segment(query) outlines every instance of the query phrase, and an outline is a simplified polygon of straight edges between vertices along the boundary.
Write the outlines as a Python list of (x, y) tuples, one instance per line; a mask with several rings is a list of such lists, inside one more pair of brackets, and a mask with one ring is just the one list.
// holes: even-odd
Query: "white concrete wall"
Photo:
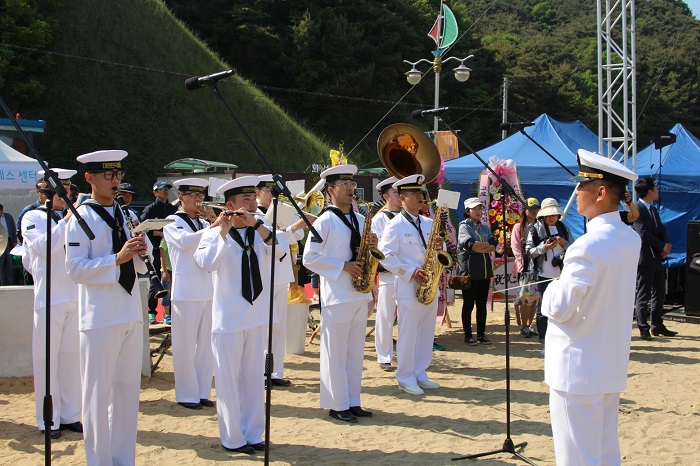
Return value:
[(6, 286), (0, 288), (0, 377), (20, 377), (32, 375), (32, 345), (33, 305), (34, 295), (32, 286)]
[[(32, 286), (10, 286), (8, 287), (0, 287), (0, 377), (23, 377), (32, 375), (32, 345), (33, 305), (34, 295)], [(142, 363), (142, 372), (144, 376), (150, 377), (150, 354), (147, 309), (148, 279), (141, 278), (139, 282), (144, 316), (144, 351)]]

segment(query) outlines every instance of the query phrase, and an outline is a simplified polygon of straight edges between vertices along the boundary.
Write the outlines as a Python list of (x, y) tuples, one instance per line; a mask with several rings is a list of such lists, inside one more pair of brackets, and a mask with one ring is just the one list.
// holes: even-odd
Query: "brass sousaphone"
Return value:
[(390, 176), (395, 176), (400, 179), (415, 174), (422, 174), (425, 178), (424, 183), (428, 183), (435, 179), (440, 170), (441, 158), (437, 146), (422, 130), (412, 125), (401, 123), (397, 123), (389, 126), (382, 131), (378, 138), (377, 149), (381, 163), (387, 168)]

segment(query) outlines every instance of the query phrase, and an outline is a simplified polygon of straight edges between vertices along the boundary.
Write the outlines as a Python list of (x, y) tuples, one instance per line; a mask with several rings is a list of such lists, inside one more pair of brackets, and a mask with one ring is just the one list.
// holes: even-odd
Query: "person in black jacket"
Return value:
[[(488, 225), (481, 223), (483, 205), (480, 198), (468, 198), (464, 203), (465, 209), (464, 214), (465, 220), (460, 223), (458, 241), (458, 257), (461, 270), (471, 276), (471, 287), (463, 291), (463, 298), (462, 319), (465, 335), (464, 342), (471, 346), (475, 346), (479, 344), (491, 344), (490, 340), (485, 335), (487, 311), (486, 306), (493, 270), (490, 254), (495, 251), (497, 243)], [(477, 339), (473, 338), (471, 328), (471, 316), (475, 303), (476, 307)]]
[[(177, 207), (169, 202), (169, 195), (172, 185), (163, 181), (157, 181), (153, 186), (153, 193), (156, 198), (154, 202), (148, 205), (143, 211), (140, 218), (142, 222), (149, 219), (163, 219), (177, 212)], [(160, 264), (160, 251), (159, 246), (163, 236), (162, 230), (149, 230), (147, 235), (153, 247), (152, 253), (153, 259), (153, 264)], [(158, 300), (155, 296), (156, 291), (154, 286), (154, 282), (151, 279), (150, 284), (148, 297), (149, 319), (149, 323), (155, 323), (156, 313), (156, 309), (158, 305)], [(159, 279), (161, 278), (160, 267), (154, 267)]]

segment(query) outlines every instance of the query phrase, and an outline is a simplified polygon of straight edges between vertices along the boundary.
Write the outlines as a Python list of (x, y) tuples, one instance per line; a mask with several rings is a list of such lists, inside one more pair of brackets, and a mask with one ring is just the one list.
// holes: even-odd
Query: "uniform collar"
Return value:
[(622, 223), (620, 216), (619, 211), (615, 211), (611, 212), (608, 212), (601, 214), (590, 220), (587, 224), (587, 228), (589, 231), (603, 225), (608, 224)]

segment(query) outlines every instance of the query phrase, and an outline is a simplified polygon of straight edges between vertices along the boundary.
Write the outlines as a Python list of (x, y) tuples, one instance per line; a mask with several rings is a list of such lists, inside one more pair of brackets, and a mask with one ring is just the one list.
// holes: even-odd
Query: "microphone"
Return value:
[(518, 130), (522, 129), (526, 127), (532, 126), (536, 123), (532, 122), (531, 122), (526, 122), (503, 123), (502, 122), (500, 126), (501, 130), (506, 130), (513, 129)]
[(445, 112), (449, 110), (449, 107), (442, 107), (433, 109), (425, 110), (420, 110), (420, 109), (412, 111), (411, 115), (413, 119), (423, 118), (429, 116), (438, 116)]
[(191, 90), (195, 90), (207, 85), (213, 84), (234, 74), (234, 70), (228, 70), (221, 72), (199, 77), (195, 76), (189, 78), (185, 80), (185, 85), (186, 89)]

